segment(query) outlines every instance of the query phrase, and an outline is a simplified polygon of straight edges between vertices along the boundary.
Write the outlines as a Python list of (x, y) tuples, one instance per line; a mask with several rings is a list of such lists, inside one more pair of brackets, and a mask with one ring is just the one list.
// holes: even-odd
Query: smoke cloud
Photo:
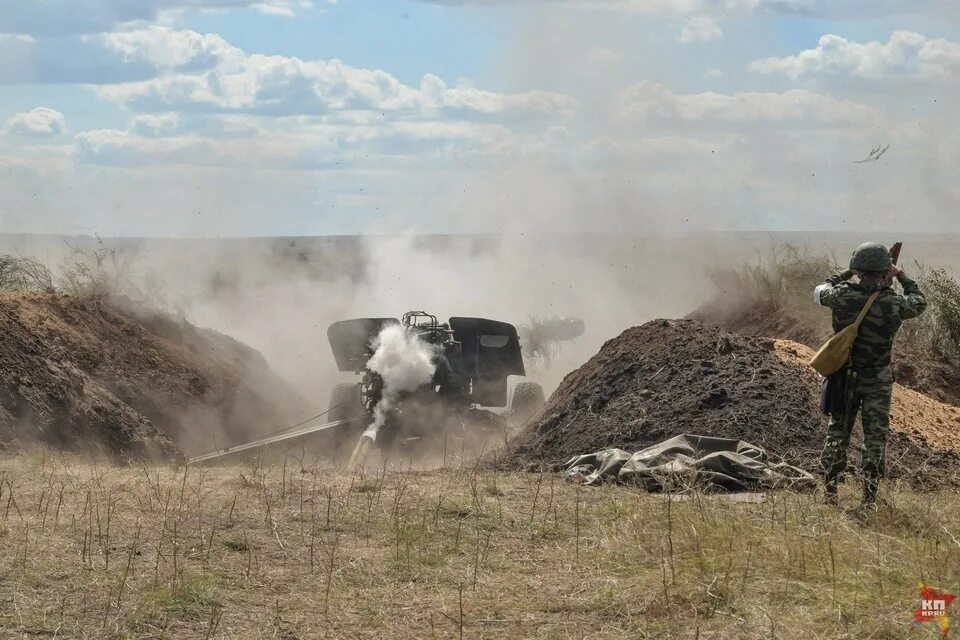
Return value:
[(416, 335), (410, 334), (402, 326), (393, 325), (383, 328), (371, 346), (376, 350), (366, 365), (368, 369), (380, 375), (384, 384), (381, 398), (374, 409), (374, 421), (364, 434), (374, 440), (380, 428), (384, 425), (389, 413), (395, 407), (401, 393), (414, 391), (418, 388), (431, 382), (436, 369), (434, 358), (437, 353), (437, 347), (420, 340)]

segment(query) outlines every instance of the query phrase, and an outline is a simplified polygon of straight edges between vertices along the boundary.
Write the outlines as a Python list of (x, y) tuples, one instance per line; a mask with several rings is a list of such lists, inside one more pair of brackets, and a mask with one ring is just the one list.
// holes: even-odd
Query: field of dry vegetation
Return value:
[[(916, 493), (890, 486), (889, 503), (865, 520), (820, 504), (815, 494), (776, 492), (752, 502), (705, 495), (663, 496), (617, 486), (590, 488), (562, 483), (559, 474), (510, 474), (460, 466), (425, 472), (383, 469), (352, 475), (295, 458), (199, 468), (149, 465), (107, 466), (63, 454), (38, 451), (3, 456), (0, 466), (0, 637), (308, 638), (363, 637), (474, 638), (874, 638), (937, 637), (937, 629), (910, 630), (920, 580), (955, 593), (960, 581), (960, 493)], [(852, 507), (857, 488), (848, 486), (842, 497)]]

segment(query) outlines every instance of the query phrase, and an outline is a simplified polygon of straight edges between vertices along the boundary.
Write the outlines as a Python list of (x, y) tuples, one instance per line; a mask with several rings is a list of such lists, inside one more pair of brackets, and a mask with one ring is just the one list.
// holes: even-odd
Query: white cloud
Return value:
[(56, 137), (66, 132), (67, 128), (66, 120), (63, 114), (53, 109), (45, 107), (38, 107), (28, 112), (16, 114), (7, 120), (3, 128), (6, 133), (25, 137), (44, 138)]
[(420, 167), (430, 166), (433, 159), (472, 159), (473, 164), (490, 162), (493, 157), (539, 153), (557, 141), (547, 135), (542, 143), (530, 136), (522, 136), (501, 125), (488, 123), (423, 121), (415, 122), (382, 122), (372, 125), (350, 124), (330, 124), (314, 118), (262, 119), (259, 127), (253, 118), (210, 116), (186, 119), (173, 114), (136, 116), (127, 131), (108, 129), (84, 131), (76, 136), (77, 160), (83, 164), (124, 167), (171, 165), (213, 166), (283, 170), (343, 169), (349, 166), (387, 167), (415, 160)]
[(25, 36), (0, 35), (0, 83), (45, 83), (108, 84), (147, 80), (172, 70), (184, 73), (193, 73), (228, 64), (245, 56), (241, 50), (232, 46), (219, 35), (184, 31), (154, 25), (149, 27), (104, 33), (76, 35), (51, 38), (36, 38)]
[(712, 92), (684, 95), (675, 93), (662, 85), (644, 82), (632, 86), (625, 91), (621, 99), (620, 112), (622, 116), (634, 119), (657, 119), (683, 121), (743, 122), (760, 121), (790, 121), (791, 126), (817, 126), (850, 125), (876, 121), (879, 116), (873, 109), (864, 105), (802, 90), (793, 90), (782, 93), (768, 92), (745, 92), (730, 95)]
[(385, 71), (353, 68), (339, 61), (305, 61), (295, 58), (255, 54), (243, 57), (237, 64), (221, 66), (201, 74), (179, 74), (142, 82), (99, 88), (101, 96), (139, 111), (245, 111), (286, 115), (301, 113), (318, 115), (331, 110), (390, 110), (411, 109), (418, 106), (418, 91), (404, 85)]
[(724, 73), (721, 69), (710, 67), (712, 68), (707, 68), (704, 72), (704, 77), (710, 79), (719, 79), (724, 77)]
[(159, 114), (142, 114), (134, 117), (131, 121), (129, 131), (133, 134), (146, 138), (161, 138), (188, 135), (195, 135), (216, 138), (247, 138), (258, 135), (263, 129), (251, 118), (244, 116), (230, 116), (199, 114), (182, 116), (176, 113), (163, 113)]
[(36, 39), (31, 36), (26, 34), (6, 33), (0, 32), (0, 44), (9, 43), (33, 43)]
[(714, 18), (703, 16), (695, 16), (687, 19), (678, 37), (678, 41), (685, 44), (696, 42), (704, 42), (719, 39), (724, 34)]
[(269, 12), (292, 15), (296, 9), (308, 7), (313, 4), (306, 0), (30, 0), (26, 1), (6, 0), (0, 6), (0, 32), (52, 36), (113, 31), (119, 26), (137, 23), (156, 22), (163, 13), (187, 9), (214, 10), (252, 8), (262, 12)]
[(276, 15), (290, 18), (295, 17), (298, 9), (302, 9), (309, 8), (313, 3), (306, 0), (272, 0), (252, 5), (254, 9), (262, 13), (269, 15)]
[(166, 137), (181, 132), (181, 122), (180, 117), (176, 114), (170, 113), (154, 115), (150, 114), (136, 116), (131, 123), (131, 131), (143, 137)]
[(936, 78), (948, 75), (956, 71), (960, 65), (960, 44), (943, 39), (929, 39), (917, 33), (906, 31), (895, 31), (886, 42), (874, 41), (863, 43), (854, 42), (837, 35), (829, 34), (821, 37), (816, 48), (802, 51), (796, 55), (784, 57), (771, 57), (753, 62), (750, 66), (751, 71), (767, 74), (783, 74), (794, 79), (813, 74), (840, 74), (872, 79), (892, 77), (911, 77)]
[(160, 26), (153, 26), (143, 29), (108, 33), (85, 37), (89, 40), (99, 40), (104, 48), (119, 55), (124, 63), (144, 62), (161, 69), (194, 68), (199, 69), (212, 67), (243, 56), (243, 51), (232, 46), (220, 36), (215, 34), (202, 34), (191, 31), (179, 31)]
[(102, 97), (140, 112), (199, 112), (218, 113), (239, 112), (285, 116), (301, 114), (320, 115), (335, 111), (371, 111), (484, 118), (563, 117), (573, 112), (577, 104), (570, 96), (543, 91), (506, 94), (484, 91), (462, 81), (451, 87), (431, 73), (423, 77), (419, 89), (406, 85), (386, 71), (353, 67), (338, 60), (305, 60), (277, 55), (245, 54), (217, 37), (155, 28), (115, 42), (112, 46), (121, 47), (125, 54), (158, 66), (190, 66), (198, 61), (211, 62), (212, 68), (170, 74), (139, 82), (99, 87), (98, 92)]
[(222, 156), (211, 142), (195, 136), (187, 136), (172, 138), (148, 138), (130, 135), (126, 132), (115, 130), (90, 130), (79, 133), (76, 137), (78, 158), (82, 163), (99, 164), (110, 166), (135, 167), (156, 164), (177, 164), (198, 166), (222, 165)]
[(126, 168), (172, 166), (229, 168), (233, 170), (257, 170), (288, 171), (341, 168), (353, 163), (361, 148), (370, 148), (353, 130), (327, 131), (327, 135), (301, 130), (290, 132), (279, 130), (265, 131), (253, 136), (229, 137), (217, 137), (210, 132), (194, 133), (182, 124), (178, 130), (166, 129), (167, 135), (141, 135), (144, 122), (138, 122), (128, 131), (109, 129), (83, 131), (76, 136), (76, 159), (79, 164)]
[(106, 47), (102, 36), (75, 36), (52, 38), (35, 38), (24, 36), (0, 36), (0, 83), (68, 83), (72, 84), (126, 82), (154, 77), (158, 71), (155, 67), (142, 61), (124, 60), (120, 53)]
[(576, 102), (572, 97), (552, 92), (542, 91), (529, 91), (517, 94), (503, 94), (478, 89), (466, 82), (462, 82), (450, 88), (437, 76), (428, 73), (421, 81), (420, 88), (424, 108), (446, 110), (487, 115), (498, 115), (510, 118), (529, 116), (542, 116), (551, 117), (571, 115), (576, 107)]

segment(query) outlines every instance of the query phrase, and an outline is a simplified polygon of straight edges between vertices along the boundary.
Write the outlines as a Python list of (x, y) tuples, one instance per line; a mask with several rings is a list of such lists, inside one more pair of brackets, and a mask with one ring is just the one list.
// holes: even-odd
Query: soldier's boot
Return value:
[(832, 475), (828, 474), (825, 478), (824, 483), (824, 504), (829, 505), (838, 505), (838, 498), (837, 479), (836, 475)]

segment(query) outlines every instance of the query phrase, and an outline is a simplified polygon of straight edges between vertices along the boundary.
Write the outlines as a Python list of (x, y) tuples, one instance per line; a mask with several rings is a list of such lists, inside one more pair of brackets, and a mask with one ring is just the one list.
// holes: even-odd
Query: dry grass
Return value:
[[(806, 247), (791, 245), (784, 245), (774, 248), (767, 256), (759, 255), (755, 261), (732, 268), (715, 267), (707, 273), (715, 289), (717, 300), (731, 297), (735, 300), (731, 314), (754, 306), (768, 311), (779, 310), (802, 326), (823, 327), (822, 341), (829, 333), (829, 326), (823, 322), (823, 312), (812, 303), (812, 290), (829, 276), (845, 269), (834, 254), (818, 253)], [(915, 263), (904, 268), (918, 283), (927, 298), (929, 309), (923, 316), (905, 324), (901, 336), (901, 342), (907, 350), (930, 350), (952, 358), (960, 357), (960, 282), (954, 274), (945, 268)]]
[(6, 255), (0, 255), (0, 290), (9, 291), (44, 291), (53, 288), (53, 279), (50, 270), (42, 263), (29, 257)]
[(960, 358), (960, 282), (952, 273), (941, 267), (930, 267), (916, 264), (918, 282), (925, 294), (929, 305), (929, 310), (916, 321), (905, 325), (904, 332), (906, 339), (921, 347), (927, 347), (944, 354)]
[(787, 244), (775, 247), (766, 255), (758, 255), (755, 261), (733, 268), (715, 267), (708, 270), (708, 277), (719, 295), (737, 294), (751, 301), (778, 305), (795, 306), (798, 301), (809, 302), (812, 298), (812, 289), (827, 277), (843, 270), (834, 254), (816, 253), (806, 247)]
[[(955, 592), (960, 584), (960, 494), (945, 492), (919, 495), (892, 488), (891, 503), (866, 522), (818, 504), (816, 496), (773, 492), (764, 503), (737, 503), (706, 495), (676, 501), (622, 487), (585, 488), (561, 483), (558, 475), (489, 473), (465, 468), (422, 472), (381, 470), (353, 476), (290, 458), (268, 466), (248, 464), (206, 468), (149, 466), (109, 467), (55, 454), (33, 452), (0, 458), (0, 633), (3, 637), (310, 638), (314, 637), (529, 638), (907, 638), (919, 580)], [(935, 637), (933, 628), (916, 637)]]
[(98, 236), (96, 244), (88, 249), (67, 244), (70, 253), (58, 266), (59, 276), (55, 277), (51, 269), (41, 262), (30, 257), (6, 255), (0, 255), (0, 290), (31, 292), (53, 291), (80, 298), (87, 297), (102, 298), (111, 296), (128, 298), (137, 305), (170, 312), (180, 311), (165, 289), (161, 275), (155, 270), (144, 265), (146, 257), (136, 251), (125, 250), (117, 245), (108, 244)]

